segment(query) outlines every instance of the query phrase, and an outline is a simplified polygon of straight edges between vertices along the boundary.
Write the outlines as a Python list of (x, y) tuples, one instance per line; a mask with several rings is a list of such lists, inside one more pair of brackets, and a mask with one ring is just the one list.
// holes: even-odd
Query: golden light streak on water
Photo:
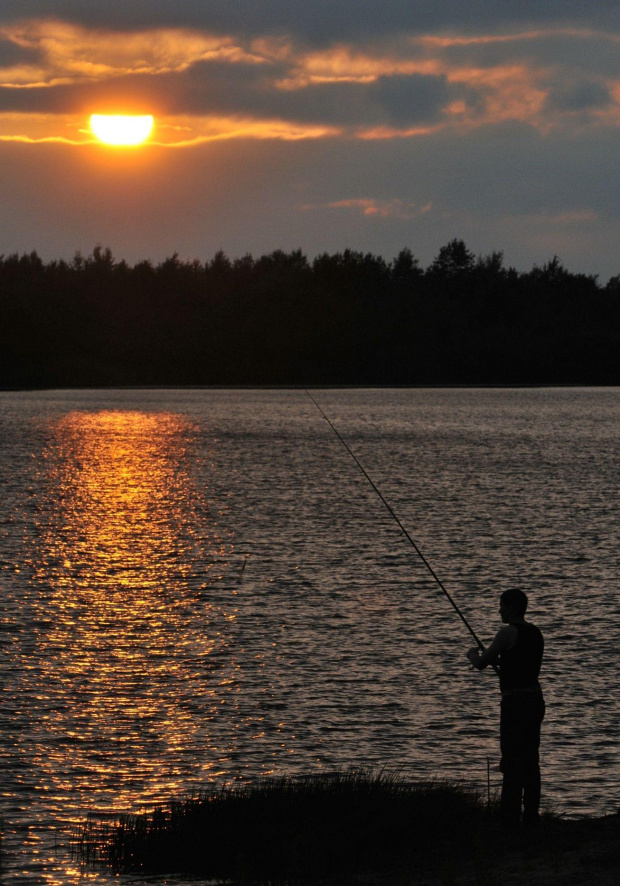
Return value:
[(187, 702), (193, 681), (201, 685), (213, 657), (227, 656), (227, 664), (213, 688), (213, 713), (237, 665), (228, 657), (228, 641), (222, 626), (236, 615), (202, 603), (207, 617), (204, 631), (188, 630), (187, 619), (195, 617), (195, 547), (206, 541), (209, 557), (221, 570), (226, 568), (231, 545), (222, 543), (214, 529), (212, 538), (196, 538), (196, 509), (202, 505), (183, 462), (183, 452), (192, 433), (191, 424), (175, 415), (104, 411), (66, 414), (54, 427), (54, 436), (45, 453), (54, 511), (44, 528), (37, 556), (32, 560), (37, 582), (48, 589), (40, 604), (40, 634), (37, 653), (37, 705), (42, 711), (38, 726), (56, 736), (50, 748), (41, 746), (34, 762), (42, 772), (46, 792), (60, 804), (68, 791), (77, 789), (89, 798), (90, 810), (110, 805), (109, 780), (119, 778), (114, 802), (117, 809), (130, 808), (179, 789), (177, 766), (162, 767), (162, 754), (193, 753), (209, 739), (197, 737), (205, 722), (197, 721)]

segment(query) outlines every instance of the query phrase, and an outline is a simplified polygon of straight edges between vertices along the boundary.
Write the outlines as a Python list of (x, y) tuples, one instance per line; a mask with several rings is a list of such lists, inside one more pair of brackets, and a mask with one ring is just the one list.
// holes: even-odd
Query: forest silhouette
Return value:
[(454, 239), (444, 246), (425, 270), (410, 249), (403, 249), (391, 263), (373, 254), (349, 250), (308, 259), (300, 250), (229, 259), (221, 250), (208, 262), (180, 260), (177, 253), (159, 263), (116, 261), (110, 249), (97, 246), (90, 256), (45, 262), (35, 253), (0, 256), (0, 387), (6, 389), (150, 385), (435, 385), (620, 384), (620, 274), (602, 285), (594, 275), (570, 273), (556, 257), (526, 273), (505, 267), (501, 251), (477, 258), (462, 240)]

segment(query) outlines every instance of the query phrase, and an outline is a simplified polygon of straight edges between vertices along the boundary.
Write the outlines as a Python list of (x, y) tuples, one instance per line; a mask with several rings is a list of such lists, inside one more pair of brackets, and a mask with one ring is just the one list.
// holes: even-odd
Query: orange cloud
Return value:
[(92, 141), (92, 133), (87, 140), (81, 130), (86, 121), (79, 117), (64, 116), (45, 114), (36, 114), (2, 113), (0, 117), (0, 141), (9, 141), (29, 143), (39, 143), (54, 142), (75, 145), (83, 144), (87, 141)]
[(159, 128), (159, 135), (150, 143), (158, 146), (169, 147), (185, 147), (218, 140), (241, 138), (264, 139), (278, 139), (286, 141), (295, 141), (339, 136), (343, 132), (339, 128), (320, 125), (301, 125), (277, 119), (267, 120), (231, 117), (181, 118), (166, 118)]
[(428, 35), (412, 38), (412, 42), (419, 43), (426, 46), (446, 48), (457, 46), (468, 46), (500, 44), (520, 42), (529, 42), (550, 37), (562, 36), (566, 37), (589, 38), (593, 37), (598, 38), (602, 36), (617, 43), (619, 38), (608, 34), (603, 35), (599, 32), (589, 29), (563, 28), (543, 28), (529, 31), (519, 31), (507, 34), (483, 34), (462, 36), (454, 34), (450, 35)]
[(5, 69), (1, 75), (4, 86), (36, 86), (90, 80), (134, 74), (157, 74), (182, 71), (198, 61), (218, 59), (234, 63), (260, 63), (262, 58), (244, 50), (232, 37), (218, 37), (184, 29), (163, 29), (134, 33), (94, 30), (53, 20), (34, 20), (0, 28), (0, 38), (39, 55), (40, 65), (29, 64)]
[(366, 217), (391, 218), (406, 221), (424, 214), (431, 210), (432, 206), (430, 202), (420, 207), (415, 203), (396, 198), (388, 201), (371, 198), (356, 198), (343, 200), (321, 204), (307, 204), (301, 207), (305, 211), (322, 208), (353, 210)]
[(277, 84), (283, 88), (301, 88), (312, 83), (349, 82), (366, 83), (373, 82), (383, 76), (420, 74), (425, 75), (434, 75), (443, 73), (440, 62), (433, 58), (408, 58), (384, 54), (372, 55), (367, 52), (357, 51), (350, 47), (341, 45), (295, 57), (295, 64), (290, 76)]
[[(218, 140), (240, 138), (265, 139), (278, 139), (286, 141), (332, 137), (341, 134), (341, 130), (334, 127), (322, 126), (304, 126), (280, 120), (264, 120), (249, 118), (208, 117), (204, 118), (170, 117), (157, 120), (155, 134), (144, 147), (186, 147)], [(53, 142), (75, 145), (101, 145), (87, 125), (87, 118), (76, 115), (63, 117), (59, 120), (58, 115), (10, 114), (0, 114), (0, 142), (46, 143)]]

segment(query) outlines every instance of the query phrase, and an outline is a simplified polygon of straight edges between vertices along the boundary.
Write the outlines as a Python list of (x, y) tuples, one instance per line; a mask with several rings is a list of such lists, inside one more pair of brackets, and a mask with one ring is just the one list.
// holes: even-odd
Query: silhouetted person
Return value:
[(523, 822), (529, 825), (538, 823), (541, 787), (539, 760), (540, 730), (545, 711), (544, 699), (538, 679), (543, 656), (544, 641), (540, 630), (524, 618), (528, 602), (527, 596), (520, 589), (508, 589), (500, 597), (500, 616), (505, 625), (499, 630), (490, 646), (482, 654), (474, 647), (467, 654), (471, 663), (480, 671), (490, 664), (499, 664), (501, 699), (500, 732), (501, 760), (500, 768), (503, 776), (500, 810), (502, 819), (506, 824), (515, 825), (521, 821), (521, 807), (523, 802)]

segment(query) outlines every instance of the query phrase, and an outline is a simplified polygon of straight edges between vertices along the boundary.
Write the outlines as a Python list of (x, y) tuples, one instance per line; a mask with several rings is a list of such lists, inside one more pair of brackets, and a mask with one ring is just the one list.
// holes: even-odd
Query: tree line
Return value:
[(90, 256), (45, 262), (35, 253), (0, 256), (0, 388), (139, 385), (370, 385), (479, 384), (620, 384), (620, 274), (603, 285), (595, 275), (569, 273), (556, 256), (526, 273), (505, 266), (502, 252), (476, 257), (459, 238), (446, 244), (426, 269), (407, 247), (390, 262), (377, 255), (349, 250), (308, 259), (301, 250), (230, 259), (220, 250), (207, 262), (179, 260), (178, 253), (159, 263), (116, 261), (110, 250), (97, 245)]

